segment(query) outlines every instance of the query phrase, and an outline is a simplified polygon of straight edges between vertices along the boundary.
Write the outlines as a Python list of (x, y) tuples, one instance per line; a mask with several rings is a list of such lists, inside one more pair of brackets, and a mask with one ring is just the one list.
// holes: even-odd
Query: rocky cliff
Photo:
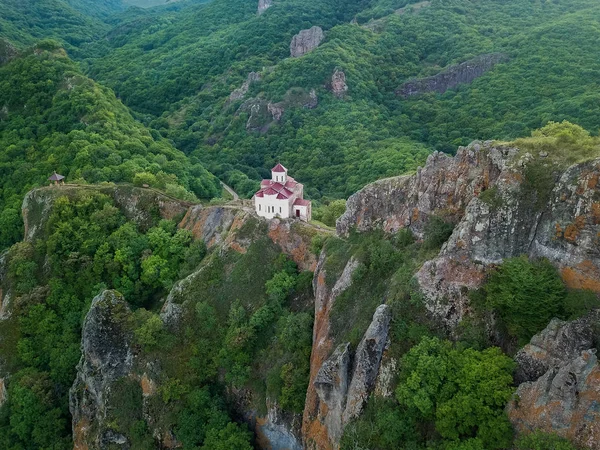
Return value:
[(191, 204), (187, 202), (167, 196), (156, 190), (140, 188), (124, 185), (88, 186), (65, 185), (58, 187), (51, 186), (30, 191), (25, 197), (22, 206), (22, 213), (25, 227), (24, 240), (30, 242), (43, 237), (45, 233), (45, 229), (54, 201), (58, 198), (64, 196), (72, 198), (83, 193), (87, 190), (100, 192), (113, 198), (116, 204), (128, 219), (133, 221), (143, 228), (149, 228), (157, 218), (172, 219), (183, 215)]
[(331, 313), (337, 298), (351, 285), (353, 274), (360, 265), (356, 259), (350, 259), (333, 285), (328, 284), (326, 267), (327, 255), (325, 251), (321, 254), (315, 273), (313, 284), (315, 295), (315, 324), (313, 330), (313, 346), (311, 356), (311, 369), (304, 413), (302, 430), (305, 448), (314, 450), (337, 449), (345, 427), (349, 421), (359, 415), (369, 395), (373, 392), (375, 384), (388, 336), (391, 314), (388, 306), (382, 305), (375, 311), (372, 322), (358, 346), (354, 348), (347, 342), (338, 344), (333, 350), (335, 339), (331, 332)]
[(594, 338), (599, 322), (600, 313), (596, 311), (583, 318), (572, 322), (553, 320), (545, 330), (533, 337), (530, 343), (518, 353), (516, 360), (519, 366), (518, 376), (526, 381), (519, 385), (515, 397), (507, 407), (509, 417), (517, 433), (522, 434), (536, 429), (557, 434), (572, 441), (582, 448), (600, 449), (600, 412), (597, 407), (600, 402), (600, 367), (597, 360)]
[(412, 96), (428, 92), (432, 92), (443, 93), (461, 84), (467, 84), (482, 76), (491, 70), (497, 64), (508, 60), (507, 55), (497, 53), (481, 55), (473, 59), (457, 65), (450, 66), (438, 74), (430, 77), (408, 81), (396, 90), (395, 94), (406, 98)]
[(127, 321), (131, 312), (123, 297), (115, 291), (105, 291), (92, 300), (92, 304), (83, 324), (81, 349), (82, 356), (77, 369), (77, 377), (71, 389), (69, 407), (73, 420), (73, 432), (74, 450), (85, 450), (92, 448), (109, 448), (112, 444), (123, 448), (127, 443), (127, 437), (113, 430), (109, 422), (109, 397), (114, 383), (130, 374), (133, 365), (132, 334), (127, 328)]
[[(558, 267), (567, 285), (573, 288), (590, 289), (600, 293), (600, 248), (597, 243), (600, 230), (600, 207), (599, 196), (600, 160), (593, 160), (562, 169), (543, 152), (535, 156), (510, 146), (476, 142), (467, 147), (460, 148), (455, 157), (435, 153), (429, 157), (425, 166), (413, 175), (382, 180), (366, 187), (348, 200), (346, 213), (336, 222), (339, 235), (347, 235), (352, 228), (361, 231), (380, 229), (392, 234), (403, 228), (408, 228), (417, 236), (422, 237), (427, 224), (434, 215), (455, 225), (454, 231), (436, 258), (425, 263), (416, 276), (426, 300), (428, 310), (450, 328), (455, 327), (469, 310), (467, 292), (482, 285), (487, 269), (507, 258), (524, 254), (534, 257), (545, 257)], [(528, 179), (534, 167), (555, 175), (543, 189)]]
[(322, 29), (318, 26), (314, 26), (309, 29), (301, 30), (298, 34), (294, 36), (290, 44), (290, 51), (291, 57), (299, 57), (313, 50), (319, 46), (325, 37)]

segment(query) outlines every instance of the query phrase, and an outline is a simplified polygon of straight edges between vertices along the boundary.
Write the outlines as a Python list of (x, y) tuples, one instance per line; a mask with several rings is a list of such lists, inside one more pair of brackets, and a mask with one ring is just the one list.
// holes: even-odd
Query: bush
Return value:
[(510, 424), (503, 410), (513, 392), (512, 383), (512, 372), (515, 364), (497, 348), (490, 348), (483, 351), (456, 348), (449, 342), (433, 338), (425, 337), (404, 356), (400, 364), (402, 371), (396, 396), (401, 406), (405, 408), (419, 421), (432, 421), (437, 431), (443, 439), (454, 442), (477, 438), (488, 449), (506, 448), (510, 443), (512, 432)]
[(525, 256), (507, 259), (496, 271), (492, 273), (485, 287), (487, 305), (497, 311), (509, 334), (517, 338), (523, 345), (535, 334), (545, 328), (549, 321), (553, 318), (561, 315), (566, 294), (566, 289), (555, 268), (545, 259), (531, 261)]
[(425, 227), (425, 236), (423, 246), (427, 249), (434, 249), (439, 248), (446, 242), (453, 232), (454, 225), (445, 221), (445, 220), (438, 216), (432, 216)]
[(554, 434), (537, 431), (520, 437), (515, 443), (515, 448), (518, 450), (576, 450), (576, 447), (572, 445), (569, 441)]

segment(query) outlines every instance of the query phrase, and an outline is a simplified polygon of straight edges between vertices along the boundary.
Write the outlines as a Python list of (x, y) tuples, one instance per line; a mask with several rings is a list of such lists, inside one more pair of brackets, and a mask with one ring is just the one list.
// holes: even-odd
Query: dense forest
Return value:
[[(359, 346), (379, 305), (388, 305), (392, 320), (385, 355), (396, 360), (389, 395), (367, 397), (362, 415), (349, 421), (339, 440), (340, 449), (525, 450), (576, 450), (575, 443), (544, 430), (517, 436), (505, 409), (517, 391), (515, 353), (554, 319), (577, 320), (600, 306), (594, 282), (573, 286), (549, 259), (517, 255), (486, 266), (476, 258), (482, 283), (466, 295), (468, 316), (453, 330), (432, 318), (414, 277), (423, 264), (442, 253), (458, 222), (444, 208), (428, 216), (422, 233), (396, 228), (389, 235), (377, 230), (337, 237), (332, 229), (346, 208), (346, 198), (375, 180), (414, 173), (437, 151), (452, 155), (472, 141), (494, 141), (516, 151), (511, 181), (519, 180), (519, 187), (502, 197), (498, 187), (478, 186), (475, 193), (489, 216), (518, 204), (528, 205), (532, 215), (541, 216), (559, 179), (572, 164), (585, 164), (599, 157), (600, 4), (593, 0), (279, 0), (258, 12), (258, 0), (0, 0), (0, 448), (10, 450), (74, 448), (70, 390), (81, 369), (83, 323), (94, 298), (109, 298), (127, 307), (115, 313), (133, 347), (137, 366), (112, 386), (103, 425), (130, 449), (171, 448), (218, 450), (262, 448), (262, 438), (252, 427), (274, 411), (299, 430), (311, 385), (313, 340), (321, 311), (314, 309), (318, 289), (340, 293), (331, 309), (328, 345)], [(249, 199), (277, 161), (285, 164), (313, 202), (315, 223), (282, 231), (252, 216), (242, 202), (224, 204), (221, 181)], [(578, 246), (581, 233), (588, 239), (579, 248), (586, 258), (577, 267), (590, 268), (600, 235), (581, 231), (600, 224), (597, 179), (590, 179), (585, 188), (594, 202), (589, 221), (583, 213), (552, 229), (554, 241)], [(21, 209), (28, 192), (46, 185), (53, 171), (65, 175), (68, 186), (42, 189), (42, 218)], [(325, 38), (303, 56), (291, 57), (290, 44), (295, 35), (318, 25)], [(186, 228), (181, 220), (193, 205), (216, 213)], [(170, 301), (180, 312), (179, 327), (170, 327), (163, 313)], [(165, 219), (158, 204), (170, 201), (183, 208)], [(146, 393), (138, 380), (156, 374), (154, 392)], [(24, 213), (39, 226), (24, 240)], [(589, 348), (599, 347), (597, 326)], [(196, 228), (215, 228), (200, 239)], [(349, 266), (348, 286), (338, 287)], [(419, 219), (417, 209), (405, 223)]]

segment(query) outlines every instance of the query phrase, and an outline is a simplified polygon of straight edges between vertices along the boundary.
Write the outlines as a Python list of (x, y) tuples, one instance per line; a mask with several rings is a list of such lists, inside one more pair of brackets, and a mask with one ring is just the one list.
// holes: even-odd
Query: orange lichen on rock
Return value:
[(586, 225), (586, 221), (585, 216), (579, 216), (576, 217), (574, 222), (570, 224), (565, 228), (563, 236), (566, 240), (572, 243), (575, 243), (581, 231)]
[(517, 434), (529, 433), (534, 430), (557, 434), (562, 437), (570, 440), (581, 448), (600, 449), (600, 413), (595, 405), (600, 404), (600, 367), (597, 363), (596, 356), (587, 350), (577, 359), (569, 363), (569, 367), (552, 369), (535, 382), (521, 385), (518, 390), (516, 398), (508, 405), (507, 412)]
[(140, 381), (140, 383), (142, 390), (143, 396), (146, 397), (150, 396), (156, 393), (156, 383), (150, 379), (146, 373), (144, 373)]
[(589, 179), (587, 185), (588, 189), (595, 189), (598, 184), (599, 178), (600, 175), (598, 173), (594, 173)]
[(566, 285), (572, 289), (580, 289), (591, 290), (600, 293), (600, 268), (595, 265), (592, 261), (587, 260), (573, 267), (564, 267), (561, 271), (561, 275)]
[(593, 203), (591, 208), (592, 212), (592, 214), (593, 224), (596, 225), (600, 224), (600, 203), (596, 202), (594, 203)]
[(89, 421), (83, 419), (77, 423), (73, 428), (73, 450), (90, 450), (86, 441), (87, 431), (90, 425)]

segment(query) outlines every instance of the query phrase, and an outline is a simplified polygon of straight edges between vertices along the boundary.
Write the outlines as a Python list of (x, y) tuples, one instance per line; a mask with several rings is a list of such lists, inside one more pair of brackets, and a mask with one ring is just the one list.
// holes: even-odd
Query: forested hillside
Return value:
[[(600, 2), (589, 0), (0, 0), (0, 450), (149, 450), (397, 450), (599, 450), (600, 437), (600, 221)], [(249, 200), (276, 161), (287, 167), (312, 201), (313, 221), (258, 217)], [(54, 171), (66, 176), (66, 185), (47, 186)], [(242, 199), (227, 201), (232, 186)]]
[(91, 183), (110, 182), (133, 182), (137, 177), (150, 184), (182, 198), (210, 198), (220, 193), (216, 178), (205, 170), (199, 163), (189, 159), (156, 133), (151, 133), (132, 118), (129, 112), (115, 97), (111, 91), (81, 74), (78, 67), (55, 42), (45, 41), (23, 52), (20, 56), (0, 68), (0, 161), (0, 249), (15, 242), (22, 236), (20, 210), (24, 194), (33, 187), (45, 184), (48, 177), (55, 171), (67, 177), (68, 182)]
[[(311, 196), (345, 197), (369, 181), (415, 168), (424, 161), (427, 147), (450, 152), (474, 139), (507, 139), (524, 136), (551, 120), (571, 120), (594, 132), (598, 122), (597, 74), (600, 69), (594, 50), (598, 41), (598, 3), (588, 0), (565, 0), (554, 2), (440, 1), (422, 2), (413, 8), (404, 0), (393, 2), (321, 2), (281, 0), (258, 16), (254, 2), (235, 0), (216, 0), (207, 5), (193, 5), (164, 17), (129, 19), (105, 41), (92, 45), (85, 63), (91, 76), (111, 86), (146, 122), (174, 140), (179, 148), (207, 163), (211, 169), (248, 194), (243, 174), (257, 180), (275, 159), (283, 160), (312, 189)], [(434, 75), (450, 66), (492, 53), (503, 53), (507, 58), (482, 77), (442, 93), (431, 92), (406, 98), (394, 92), (409, 79)], [(290, 58), (289, 45), (293, 34), (316, 25), (325, 30), (325, 40), (317, 49), (299, 58)], [(250, 71), (259, 72), (262, 79), (251, 84), (245, 97), (230, 102), (229, 93), (240, 87)], [(329, 93), (334, 70), (344, 71), (348, 89), (341, 99)], [(290, 92), (290, 88), (305, 94), (315, 88), (319, 104), (307, 110)], [(247, 131), (250, 105), (259, 105), (264, 100), (260, 116)], [(286, 109), (278, 122), (265, 110), (267, 101)]]

